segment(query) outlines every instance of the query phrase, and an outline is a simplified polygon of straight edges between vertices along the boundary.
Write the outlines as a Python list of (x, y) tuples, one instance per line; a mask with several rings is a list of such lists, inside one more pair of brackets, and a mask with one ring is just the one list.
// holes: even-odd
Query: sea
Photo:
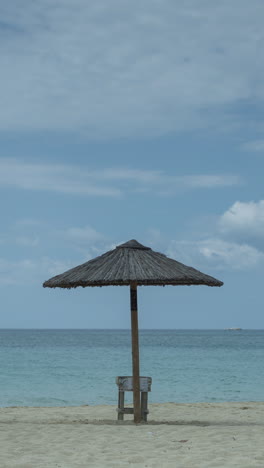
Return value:
[[(131, 339), (130, 330), (89, 330), (85, 329), (27, 330), (1, 329), (0, 334), (0, 406), (64, 406), (110, 404), (117, 404), (117, 387), (115, 382), (116, 376), (131, 376)], [(149, 396), (149, 402), (175, 402), (180, 403), (238, 401), (264, 401), (264, 330), (141, 330), (139, 335), (140, 343), (140, 375), (152, 377), (152, 387)], [(126, 392), (127, 401), (132, 401), (131, 392)]]

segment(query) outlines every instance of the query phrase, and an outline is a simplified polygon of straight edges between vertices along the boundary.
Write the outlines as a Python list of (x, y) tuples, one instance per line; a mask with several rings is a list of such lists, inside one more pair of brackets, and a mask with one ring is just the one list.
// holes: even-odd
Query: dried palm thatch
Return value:
[(195, 269), (167, 257), (163, 254), (154, 251), (150, 248), (146, 247), (135, 240), (131, 240), (102, 255), (83, 264), (71, 269), (44, 282), (43, 286), (53, 288), (59, 287), (64, 288), (88, 287), (116, 285), (129, 285), (135, 281), (138, 285), (194, 285), (223, 286), (222, 282)]

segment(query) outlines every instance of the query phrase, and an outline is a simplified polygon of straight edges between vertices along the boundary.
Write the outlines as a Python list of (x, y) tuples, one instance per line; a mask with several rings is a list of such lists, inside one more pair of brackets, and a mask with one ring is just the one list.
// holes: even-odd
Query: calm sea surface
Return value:
[[(114, 378), (119, 375), (131, 375), (131, 352), (130, 331), (126, 330), (0, 330), (0, 406), (51, 406), (93, 404), (117, 404), (117, 389)], [(141, 375), (151, 376), (153, 380), (150, 402), (249, 401), (264, 401), (264, 331), (245, 330), (241, 331), (187, 330), (145, 330), (140, 332), (140, 347)]]

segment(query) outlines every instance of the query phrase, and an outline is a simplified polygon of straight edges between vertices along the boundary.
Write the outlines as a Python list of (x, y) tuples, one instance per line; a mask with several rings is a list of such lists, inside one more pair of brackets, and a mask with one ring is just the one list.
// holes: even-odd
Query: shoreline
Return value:
[(125, 421), (117, 421), (116, 405), (108, 405), (60, 407), (10, 407), (0, 408), (0, 450), (1, 468), (103, 468), (114, 467), (187, 468), (252, 468), (264, 466), (264, 402), (248, 402), (203, 403), (150, 403), (149, 408), (148, 422), (135, 425), (132, 420), (133, 416), (125, 416)]
[(51, 424), (97, 424), (120, 425), (130, 424), (134, 426), (142, 425), (146, 426), (153, 425), (197, 425), (212, 426), (217, 425), (238, 426), (242, 423), (252, 425), (256, 424), (264, 427), (264, 401), (246, 401), (242, 402), (225, 402), (177, 403), (173, 402), (161, 403), (151, 403), (148, 405), (149, 413), (147, 422), (142, 422), (135, 425), (133, 421), (133, 415), (124, 415), (124, 421), (117, 421), (117, 405), (88, 405), (88, 404), (77, 406), (49, 406), (42, 407), (18, 406), (0, 407), (0, 424), (18, 423)]

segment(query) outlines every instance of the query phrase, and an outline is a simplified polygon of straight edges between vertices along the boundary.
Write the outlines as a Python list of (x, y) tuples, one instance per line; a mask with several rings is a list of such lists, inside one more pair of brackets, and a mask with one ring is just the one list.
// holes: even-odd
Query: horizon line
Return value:
[[(138, 331), (161, 331), (159, 330), (168, 331), (206, 331), (204, 330), (213, 331), (229, 331), (233, 329), (234, 331), (259, 330), (264, 330), (264, 328), (253, 328), (231, 327), (219, 328), (221, 327), (217, 328), (142, 328)], [(32, 327), (26, 328), (28, 327), (0, 327), (0, 331), (3, 330), (76, 330), (81, 331), (79, 330), (102, 331), (131, 331), (131, 328), (73, 328), (69, 327), (65, 328), (56, 328), (58, 327), (53, 328), (39, 327), (41, 328)], [(240, 330), (234, 330), (234, 328), (238, 328)]]

